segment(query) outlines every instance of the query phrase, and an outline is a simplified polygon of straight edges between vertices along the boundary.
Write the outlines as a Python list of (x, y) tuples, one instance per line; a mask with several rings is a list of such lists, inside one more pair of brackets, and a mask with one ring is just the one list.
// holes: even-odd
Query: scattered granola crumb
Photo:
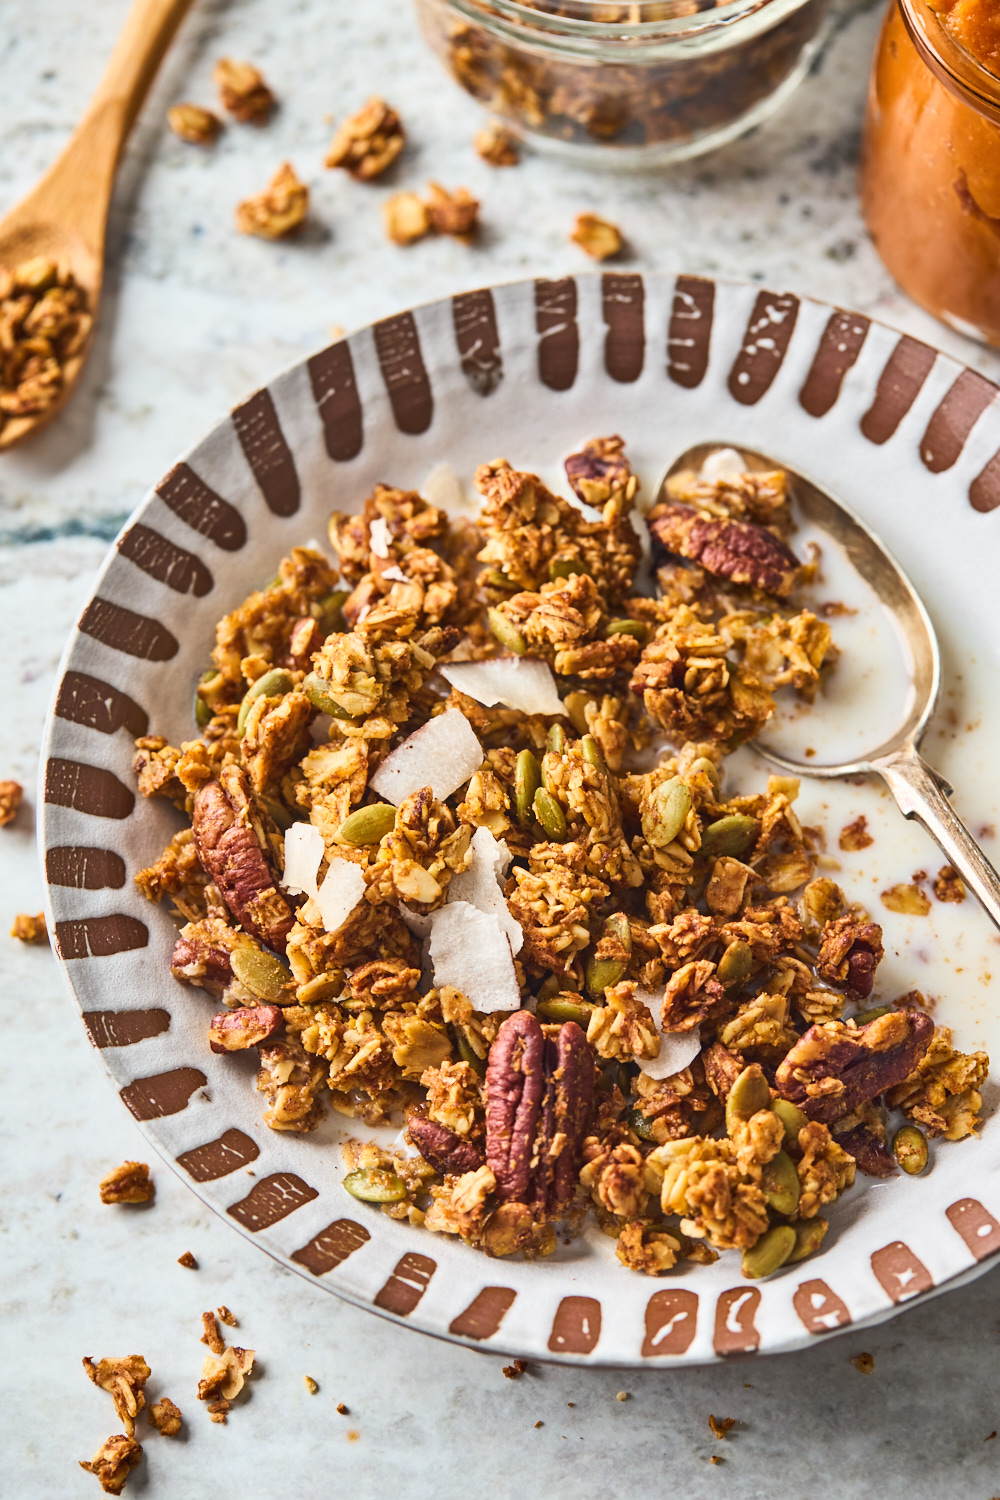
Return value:
[(867, 829), (867, 817), (862, 813), (852, 822), (848, 824), (841, 830), (838, 841), (841, 850), (852, 852), (860, 851), (872, 845), (875, 841)]
[(841, 601), (828, 601), (820, 605), (818, 613), (824, 617), (831, 618), (846, 616), (853, 616), (858, 613), (857, 609), (848, 606)]
[(198, 1399), (206, 1402), (209, 1415), (213, 1421), (224, 1423), (232, 1400), (239, 1394), (253, 1368), (255, 1351), (229, 1346), (219, 1354), (212, 1352), (206, 1355), (197, 1392)]
[(937, 899), (942, 902), (961, 903), (965, 898), (967, 893), (965, 885), (961, 877), (952, 865), (946, 864), (940, 868), (933, 882), (933, 890)]
[(236, 1317), (226, 1305), (221, 1305), (216, 1310), (217, 1316), (222, 1323), (230, 1327), (234, 1327), (238, 1326), (238, 1321)]
[(236, 212), (237, 227), (241, 233), (271, 240), (282, 238), (297, 230), (305, 219), (309, 208), (309, 189), (298, 178), (291, 164), (286, 162), (279, 168), (265, 191), (238, 204)]
[(105, 1204), (136, 1203), (151, 1201), (155, 1195), (155, 1185), (150, 1176), (148, 1164), (139, 1162), (127, 1161), (106, 1174), (99, 1182), (100, 1201)]
[(187, 1251), (178, 1258), (177, 1263), (184, 1267), (192, 1269), (198, 1269), (198, 1263), (192, 1252)]
[(303, 1380), (308, 1392), (311, 1394), (315, 1394), (319, 1389), (318, 1384), (314, 1378), (308, 1375), (304, 1375)]
[(11, 937), (27, 944), (39, 945), (47, 944), (49, 940), (44, 912), (41, 912), (34, 916), (23, 913), (16, 914), (10, 933)]
[(888, 909), (901, 914), (923, 916), (927, 915), (931, 909), (931, 902), (925, 894), (916, 884), (904, 884), (896, 885), (880, 893), (880, 899)]
[(578, 245), (592, 258), (603, 261), (619, 254), (623, 249), (624, 241), (620, 232), (614, 224), (593, 214), (585, 213), (577, 216), (570, 239)]
[(534, 1425), (535, 1429), (541, 1428), (545, 1424), (541, 1420), (537, 1420)]
[(731, 1418), (719, 1418), (710, 1414), (708, 1420), (710, 1428), (716, 1438), (720, 1441), (726, 1439), (727, 1435), (735, 1424), (735, 1419)]
[(572, 1402), (567, 1402), (567, 1407), (571, 1408), (575, 1407), (576, 1403)]
[(503, 1375), (508, 1379), (517, 1379), (524, 1373), (527, 1368), (527, 1361), (520, 1359), (515, 1359), (511, 1365), (504, 1366), (502, 1370)]
[(79, 1461), (79, 1467), (97, 1476), (104, 1492), (113, 1495), (121, 1495), (129, 1474), (141, 1461), (143, 1450), (140, 1444), (121, 1433), (108, 1438), (90, 1461)]
[(869, 1374), (873, 1373), (875, 1364), (873, 1355), (867, 1352), (863, 1352), (851, 1358), (851, 1363), (860, 1373)]
[(149, 1408), (148, 1415), (150, 1423), (164, 1436), (173, 1436), (179, 1431), (182, 1424), (182, 1415), (177, 1405), (166, 1396)]
[(241, 123), (266, 124), (275, 103), (275, 96), (265, 82), (259, 70), (251, 64), (223, 57), (215, 65), (213, 76), (224, 108)]
[(204, 1331), (200, 1341), (208, 1346), (213, 1354), (222, 1355), (225, 1349), (225, 1345), (218, 1328), (215, 1315), (209, 1310), (201, 1314)]
[(339, 1402), (336, 1408), (337, 1412), (342, 1415), (349, 1415), (349, 1410), (345, 1403)]
[(170, 107), (167, 112), (168, 125), (175, 135), (190, 143), (198, 145), (209, 145), (214, 142), (221, 127), (221, 121), (214, 113), (196, 104), (185, 102)]
[(997, 1430), (994, 1430), (984, 1438), (984, 1441), (989, 1441), (997, 1437)]
[(210, 1420), (214, 1423), (226, 1425), (227, 1419), (227, 1414), (230, 1409), (230, 1403), (224, 1399), (219, 1399), (208, 1404), (207, 1409)]
[(430, 220), (425, 205), (417, 193), (409, 191), (393, 194), (384, 202), (382, 208), (386, 234), (391, 241), (402, 246), (410, 245), (430, 233)]
[(325, 159), (327, 168), (342, 167), (358, 180), (371, 181), (383, 174), (404, 149), (405, 132), (398, 114), (378, 96), (369, 99), (362, 109), (345, 120), (338, 129)]
[(451, 192), (432, 180), (427, 186), (426, 210), (431, 226), (436, 232), (447, 235), (470, 244), (478, 230), (479, 202), (462, 186)]
[(111, 1394), (117, 1415), (125, 1428), (128, 1437), (133, 1438), (135, 1417), (145, 1408), (144, 1386), (150, 1375), (150, 1368), (141, 1355), (131, 1355), (123, 1357), (103, 1358), (97, 1363), (89, 1356), (83, 1357), (82, 1361), (85, 1371), (93, 1383)]
[(625, 1402), (628, 1398), (628, 1393), (625, 1391), (619, 1391), (616, 1395), (616, 1400), (620, 1402)]
[[(0, 827), (6, 826), (13, 820), (23, 799), (24, 793), (23, 785), (14, 780), (0, 780)], [(2, 273), (0, 273), (0, 282), (2, 282)]]
[[(87, 309), (87, 295), (69, 271), (62, 270), (55, 260), (37, 257), (10, 269), (0, 264), (0, 429), (7, 419), (36, 417), (52, 408), (63, 392), (65, 363), (80, 354), (93, 327), (93, 317)], [(10, 821), (24, 793), (17, 782), (1, 782), (0, 787), (0, 824)]]
[(499, 121), (492, 121), (474, 136), (473, 145), (478, 155), (490, 165), (498, 168), (514, 166), (520, 162), (520, 148), (516, 139)]
[(719, 1465), (724, 1463), (724, 1459), (720, 1456), (716, 1455), (712, 1455), (709, 1460), (712, 1465)]

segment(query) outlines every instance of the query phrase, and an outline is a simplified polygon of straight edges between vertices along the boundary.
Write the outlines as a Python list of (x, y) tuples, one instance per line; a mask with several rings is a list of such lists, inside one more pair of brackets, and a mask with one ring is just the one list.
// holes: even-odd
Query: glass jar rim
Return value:
[(939, 15), (926, 0), (897, 0), (900, 13), (908, 34), (922, 60), (946, 88), (995, 123), (1000, 124), (1000, 78), (988, 69), (952, 35)]
[(798, 8), (804, 0), (699, 0), (628, 0), (617, 8), (629, 10), (635, 18), (624, 21), (599, 20), (588, 12), (608, 12), (608, 0), (563, 0), (563, 8), (572, 11), (569, 15), (539, 8), (529, 0), (450, 0), (452, 7), (469, 17), (506, 22), (508, 27), (537, 33), (541, 37), (576, 39), (583, 43), (670, 41), (729, 26), (747, 17), (772, 8), (783, 10)]

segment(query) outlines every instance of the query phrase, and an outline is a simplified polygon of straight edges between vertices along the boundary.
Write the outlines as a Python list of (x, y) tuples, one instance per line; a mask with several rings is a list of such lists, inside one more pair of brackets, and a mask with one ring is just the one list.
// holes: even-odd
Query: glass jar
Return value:
[[(942, 18), (923, 0), (894, 0), (884, 23), (871, 78), (862, 149), (860, 184), (862, 210), (878, 252), (896, 281), (920, 305), (959, 332), (1000, 346), (1000, 80), (958, 42)], [(985, 15), (995, 14), (995, 0), (980, 0)]]
[(629, 4), (604, 4), (591, 0), (415, 0), (424, 35), (461, 87), (539, 146), (599, 165), (658, 165), (697, 155), (738, 137), (778, 107), (804, 75), (822, 39), (829, 0), (642, 0)]

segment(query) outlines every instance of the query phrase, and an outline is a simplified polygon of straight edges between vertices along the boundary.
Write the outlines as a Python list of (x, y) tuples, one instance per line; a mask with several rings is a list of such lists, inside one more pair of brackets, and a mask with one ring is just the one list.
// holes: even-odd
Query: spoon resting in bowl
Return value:
[[(98, 88), (84, 116), (65, 148), (37, 185), (0, 222), (0, 266), (13, 271), (28, 262), (46, 258), (70, 273), (83, 296), (86, 312), (95, 323), (103, 284), (106, 226), (115, 174), (124, 144), (160, 63), (193, 0), (135, 0)], [(0, 451), (9, 449), (50, 422), (59, 413), (71, 395), (93, 341), (93, 326), (89, 335), (62, 365), (62, 378), (54, 399), (42, 410), (10, 417), (0, 426)]]
[[(828, 535), (845, 552), (847, 559), (890, 614), (908, 648), (911, 691), (898, 728), (872, 750), (854, 759), (826, 765), (796, 760), (776, 750), (758, 736), (749, 746), (777, 767), (794, 774), (828, 780), (872, 773), (882, 778), (905, 817), (919, 821), (932, 836), (999, 929), (1000, 925), (1000, 876), (948, 801), (953, 787), (919, 754), (920, 743), (937, 703), (940, 687), (940, 655), (933, 624), (914, 586), (894, 556), (853, 511), (796, 470), (765, 455), (741, 447), (736, 450), (745, 471), (783, 470), (800, 517)], [(706, 443), (690, 447), (674, 462), (661, 484), (659, 498), (666, 498), (668, 480), (685, 471), (700, 472), (708, 459), (725, 462), (723, 455), (733, 453), (733, 444)]]

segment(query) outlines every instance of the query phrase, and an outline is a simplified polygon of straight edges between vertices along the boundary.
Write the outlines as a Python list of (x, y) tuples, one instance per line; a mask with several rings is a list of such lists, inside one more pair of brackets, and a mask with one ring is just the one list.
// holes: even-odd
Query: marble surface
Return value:
[[(419, 38), (407, 3), (353, 6), (344, 0), (199, 0), (168, 60), (124, 160), (112, 223), (107, 306), (84, 384), (64, 418), (34, 444), (0, 460), (0, 618), (8, 663), (0, 739), (0, 772), (33, 787), (40, 734), (61, 648), (108, 541), (147, 486), (213, 417), (284, 363), (325, 342), (332, 324), (349, 328), (424, 299), (489, 281), (587, 268), (566, 237), (576, 212), (596, 208), (622, 225), (636, 266), (738, 275), (856, 306), (945, 347), (996, 378), (1000, 360), (934, 325), (892, 286), (865, 238), (854, 199), (854, 171), (865, 77), (881, 7), (840, 0), (834, 37), (805, 85), (780, 115), (747, 141), (658, 177), (591, 176), (538, 158), (494, 174), (469, 149), (479, 111), (445, 81)], [(995, 1385), (1000, 1271), (866, 1334), (849, 1334), (798, 1355), (689, 1372), (609, 1372), (533, 1367), (517, 1382), (503, 1379), (501, 1358), (442, 1345), (325, 1297), (275, 1265), (206, 1210), (165, 1167), (155, 1162), (156, 1204), (135, 1210), (100, 1206), (96, 1180), (112, 1165), (143, 1150), (139, 1134), (103, 1077), (47, 952), (0, 939), (8, 1043), (0, 1053), (0, 1370), (0, 1492), (22, 1498), (98, 1494), (96, 1481), (76, 1468), (116, 1426), (108, 1397), (85, 1381), (81, 1355), (142, 1351), (153, 1367), (152, 1392), (170, 1394), (189, 1418), (181, 1440), (152, 1435), (126, 1493), (154, 1497), (312, 1493), (318, 1486), (370, 1498), (398, 1485), (416, 1496), (626, 1494), (655, 1482), (694, 1500), (716, 1495), (787, 1500), (817, 1491), (837, 1500), (876, 1488), (884, 1500), (989, 1499), (1000, 1492), (1000, 1404)], [(79, 116), (125, 13), (125, 1), (36, 0), (31, 9), (0, 0), (0, 211), (36, 180)], [(331, 119), (381, 88), (404, 115), (413, 141), (390, 186), (420, 186), (429, 175), (481, 194), (486, 231), (476, 250), (442, 239), (402, 251), (381, 240), (379, 201), (390, 187), (364, 188), (320, 166)], [(231, 126), (213, 152), (199, 152), (164, 133), (164, 107), (182, 97), (209, 102), (211, 62), (222, 52), (261, 61), (283, 105), (266, 131)], [(199, 1312), (225, 1302), (241, 1317), (239, 1341), (257, 1348), (259, 1377), (225, 1428), (211, 1426), (193, 1398), (201, 1361)], [(237, 237), (231, 207), (287, 157), (314, 189), (314, 217), (299, 242), (278, 246)], [(0, 918), (40, 907), (31, 789), (17, 822), (0, 835)], [(737, 1420), (724, 1444), (710, 1434), (708, 1413)], [(875, 1355), (874, 1374), (862, 1375), (849, 1362), (862, 1349)], [(190, 1248), (201, 1265), (196, 1273), (175, 1263)]]

